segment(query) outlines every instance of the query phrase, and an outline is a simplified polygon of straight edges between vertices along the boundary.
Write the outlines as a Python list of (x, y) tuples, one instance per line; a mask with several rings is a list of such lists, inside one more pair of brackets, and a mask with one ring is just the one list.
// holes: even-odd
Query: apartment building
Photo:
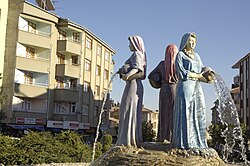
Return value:
[(7, 33), (1, 33), (0, 44), (1, 70), (3, 74), (2, 86), (5, 93), (8, 95), (4, 106), (2, 109), (4, 115), (1, 119), (1, 123), (8, 127), (16, 129), (34, 128), (59, 131), (63, 129), (71, 129), (80, 131), (86, 133), (94, 134), (96, 129), (104, 95), (113, 89), (107, 86), (113, 73), (114, 63), (112, 56), (117, 52), (105, 42), (85, 27), (66, 19), (28, 2), (21, 0), (12, 0), (10, 4), (8, 0), (2, 0), (0, 7), (1, 12), (0, 19), (1, 30)]
[[(3, 56), (5, 51), (6, 50), (1, 48), (5, 48), (6, 31), (7, 15), (8, 9), (7, 11), (8, 7), (8, 1), (1, 1), (0, 8), (0, 25), (1, 29), (0, 38), (0, 57), (1, 59), (5, 58)], [(0, 62), (0, 73), (3, 73), (3, 66), (4, 62), (2, 59)], [(0, 79), (0, 86), (2, 83), (2, 79)]]
[(153, 125), (153, 129), (155, 132), (157, 136), (158, 128), (158, 116), (159, 112), (158, 111), (154, 111), (150, 109), (143, 107), (142, 110), (142, 121), (151, 122)]
[(244, 123), (246, 124), (248, 130), (249, 128), (250, 130), (250, 120), (249, 116), (250, 112), (250, 99), (249, 101), (250, 85), (249, 79), (250, 77), (250, 67), (249, 63), (250, 59), (250, 53), (247, 54), (247, 55), (242, 58), (231, 67), (234, 69), (239, 69), (239, 90), (238, 88), (239, 94), (239, 115)]
[(237, 110), (240, 120), (244, 119), (243, 118), (243, 115), (241, 115), (240, 106), (240, 77), (241, 76), (237, 75), (233, 78), (233, 82), (232, 87), (230, 91), (231, 95)]

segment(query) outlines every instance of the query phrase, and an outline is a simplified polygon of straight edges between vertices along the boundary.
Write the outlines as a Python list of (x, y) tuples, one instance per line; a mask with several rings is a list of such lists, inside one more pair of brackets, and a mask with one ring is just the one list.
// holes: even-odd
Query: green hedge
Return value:
[(21, 165), (30, 164), (55, 163), (82, 162), (90, 162), (91, 160), (92, 148), (85, 144), (81, 136), (76, 133), (72, 131), (67, 131), (54, 135), (48, 132), (35, 132), (31, 131), (31, 132), (20, 139), (21, 140), (11, 138), (11, 137), (0, 135), (0, 163), (6, 165)]

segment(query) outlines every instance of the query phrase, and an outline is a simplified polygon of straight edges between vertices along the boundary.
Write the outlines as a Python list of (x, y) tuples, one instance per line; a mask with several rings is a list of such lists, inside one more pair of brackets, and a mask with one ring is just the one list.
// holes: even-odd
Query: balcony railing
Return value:
[(35, 58), (37, 59), (28, 58), (24, 57), (16, 56), (16, 68), (24, 70), (28, 70), (30, 71), (46, 73), (48, 72), (49, 64), (49, 60), (47, 59)]
[(64, 89), (55, 89), (55, 97), (54, 95), (55, 101), (63, 101), (74, 102), (78, 102), (79, 98), (79, 92), (74, 90)]
[(20, 97), (36, 98), (43, 99), (47, 99), (47, 87), (37, 86), (32, 85), (24, 84), (15, 83), (15, 86), (14, 95)]
[(81, 55), (81, 43), (76, 42), (71, 39), (66, 39), (64, 40), (58, 40), (57, 43), (57, 51), (60, 52), (66, 52), (78, 55)]
[(34, 46), (46, 48), (50, 48), (50, 46), (51, 40), (50, 35), (39, 34), (21, 30), (19, 30), (18, 37), (19, 35), (18, 40), (19, 43), (25, 43), (23, 44)]
[(61, 64), (57, 64), (56, 67), (56, 76), (61, 77), (66, 76), (74, 78), (79, 78), (80, 67), (79, 65), (75, 65)]

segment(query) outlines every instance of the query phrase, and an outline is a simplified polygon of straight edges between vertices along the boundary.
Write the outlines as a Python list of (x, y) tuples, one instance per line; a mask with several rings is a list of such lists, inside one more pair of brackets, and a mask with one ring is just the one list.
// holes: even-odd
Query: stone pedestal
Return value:
[(175, 149), (171, 149), (170, 144), (164, 143), (143, 143), (141, 148), (128, 147), (122, 146), (115, 146), (101, 156), (90, 165), (95, 166), (123, 166), (121, 165), (138, 166), (142, 165), (145, 166), (151, 166), (155, 165), (160, 166), (184, 166), (182, 165), (189, 166), (224, 166), (225, 164), (223, 160), (218, 156), (217, 152), (213, 149), (193, 149), (187, 150)]

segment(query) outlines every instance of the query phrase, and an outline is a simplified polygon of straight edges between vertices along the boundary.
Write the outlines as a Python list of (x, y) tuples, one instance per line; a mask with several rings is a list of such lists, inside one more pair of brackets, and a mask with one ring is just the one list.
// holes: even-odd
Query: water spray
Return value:
[(101, 111), (99, 115), (99, 118), (96, 131), (96, 135), (95, 140), (93, 146), (92, 162), (94, 162), (95, 156), (95, 150), (97, 141), (99, 134), (99, 130), (102, 118), (102, 115), (104, 111), (104, 107), (107, 97), (108, 93), (109, 95), (109, 91), (112, 81), (113, 83), (113, 80), (117, 74), (121, 73), (119, 71), (117, 72), (116, 73), (112, 75), (111, 79), (108, 85), (107, 91), (103, 93), (103, 99), (102, 104)]

